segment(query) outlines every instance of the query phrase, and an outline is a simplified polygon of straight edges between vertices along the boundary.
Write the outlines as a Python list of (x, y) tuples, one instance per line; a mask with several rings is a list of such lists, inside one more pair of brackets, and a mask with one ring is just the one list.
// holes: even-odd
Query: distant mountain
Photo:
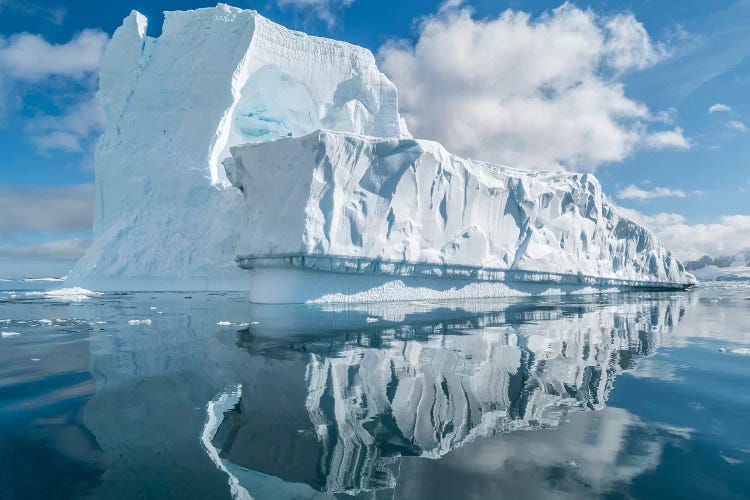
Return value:
[(706, 280), (711, 280), (711, 279), (724, 281), (733, 280), (750, 280), (750, 248), (746, 248), (737, 254), (730, 256), (713, 257), (706, 255), (697, 260), (684, 262), (684, 266), (686, 270), (695, 274), (699, 279)]

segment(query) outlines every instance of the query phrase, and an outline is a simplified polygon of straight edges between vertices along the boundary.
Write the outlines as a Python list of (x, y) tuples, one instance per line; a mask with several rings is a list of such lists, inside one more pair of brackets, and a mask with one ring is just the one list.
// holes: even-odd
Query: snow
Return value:
[[(687, 283), (692, 281), (671, 252), (664, 248), (649, 230), (624, 217), (607, 201), (596, 178), (589, 174), (523, 171), (461, 158), (451, 154), (435, 142), (410, 139), (380, 138), (323, 130), (301, 137), (232, 147), (232, 159), (225, 162), (230, 180), (245, 193), (249, 240), (239, 248), (242, 255), (290, 254), (353, 256), (399, 261), (528, 270), (658, 282)], [(433, 298), (450, 298), (474, 291), (462, 289), (457, 292), (435, 294)], [(480, 296), (508, 296), (498, 290), (475, 291)], [(399, 282), (391, 281), (392, 292), (402, 299)], [(489, 284), (476, 284), (475, 288), (487, 288)], [(264, 284), (273, 288), (271, 279)]]
[(374, 57), (368, 50), (342, 42), (310, 36), (283, 28), (254, 12), (220, 4), (216, 7), (166, 13), (161, 35), (157, 38), (145, 36), (148, 20), (136, 11), (129, 15), (114, 35), (101, 64), (99, 98), (108, 122), (95, 151), (96, 200), (93, 244), (69, 274), (69, 283), (101, 290), (196, 290), (241, 289), (247, 287), (247, 276), (234, 262), (247, 222), (240, 192), (228, 184), (221, 162), (235, 144), (301, 135), (322, 127), (375, 135), (409, 137), (398, 111), (396, 87), (378, 70)]

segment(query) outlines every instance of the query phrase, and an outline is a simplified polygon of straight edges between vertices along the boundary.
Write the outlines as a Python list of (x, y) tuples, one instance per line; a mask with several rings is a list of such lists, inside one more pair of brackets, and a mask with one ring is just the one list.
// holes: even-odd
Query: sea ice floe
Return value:
[(750, 348), (742, 347), (744, 348), (739, 348), (731, 349), (730, 352), (734, 354), (743, 355), (750, 355)]
[(21, 334), (17, 332), (13, 332), (7, 331), (9, 332), (3, 331), (1, 332), (0, 333), (0, 337), (2, 338), (6, 338), (18, 336)]
[(242, 327), (246, 327), (250, 324), (245, 322), (235, 323), (227, 321), (220, 321), (216, 323), (219, 326), (227, 326)]
[(97, 297), (102, 295), (102, 293), (89, 290), (79, 287), (73, 287), (71, 288), (67, 288), (38, 292), (28, 292), (24, 293), (24, 296), (29, 297), (41, 297), (51, 299), (68, 301), (73, 302), (80, 302), (88, 299), (92, 297)]
[(151, 319), (147, 319), (137, 320), (133, 319), (135, 320), (130, 320), (129, 319), (128, 324), (132, 326), (140, 325), (144, 325), (149, 326), (153, 323)]

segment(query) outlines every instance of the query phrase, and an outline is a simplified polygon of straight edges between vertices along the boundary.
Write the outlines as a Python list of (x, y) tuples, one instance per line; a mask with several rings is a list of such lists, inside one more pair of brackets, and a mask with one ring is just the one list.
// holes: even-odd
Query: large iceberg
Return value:
[(347, 43), (311, 36), (284, 28), (251, 11), (220, 4), (212, 8), (166, 13), (162, 33), (157, 39), (146, 35), (147, 19), (134, 10), (115, 33), (107, 49), (100, 72), (99, 98), (108, 123), (95, 151), (96, 203), (92, 245), (68, 276), (70, 282), (100, 289), (240, 289), (247, 286), (246, 276), (234, 262), (247, 222), (240, 191), (228, 184), (221, 163), (233, 145), (306, 134), (321, 127), (379, 136), (410, 137), (399, 114), (396, 87), (380, 72), (370, 51)]
[(147, 18), (134, 11), (116, 31), (101, 64), (99, 97), (108, 123), (95, 151), (96, 201), (93, 244), (69, 274), (69, 284), (102, 290), (250, 289), (253, 301), (346, 301), (500, 296), (619, 289), (641, 285), (681, 288), (692, 278), (647, 229), (617, 214), (592, 175), (528, 172), (462, 159), (448, 153), (437, 143), (412, 139), (399, 113), (396, 87), (378, 70), (373, 54), (361, 47), (288, 30), (251, 11), (220, 4), (212, 8), (167, 13), (160, 37), (147, 36)]
[(231, 148), (232, 158), (224, 161), (230, 180), (244, 192), (250, 232), (243, 262), (253, 272), (252, 299), (265, 302), (348, 301), (430, 298), (456, 298), (578, 292), (604, 287), (651, 287), (680, 288), (691, 280), (673, 254), (662, 246), (652, 232), (624, 217), (607, 201), (596, 178), (589, 174), (525, 171), (469, 160), (450, 154), (438, 143), (408, 138), (377, 138), (332, 131), (316, 131), (306, 136)]

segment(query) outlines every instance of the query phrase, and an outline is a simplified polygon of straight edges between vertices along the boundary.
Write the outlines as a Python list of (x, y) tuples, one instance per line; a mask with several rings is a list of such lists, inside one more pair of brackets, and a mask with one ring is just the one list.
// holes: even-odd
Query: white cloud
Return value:
[(335, 25), (342, 10), (352, 5), (355, 0), (277, 0), (278, 5), (283, 8), (291, 7), (311, 14), (327, 24), (329, 28)]
[(30, 231), (49, 230), (56, 231), (89, 229), (92, 223), (94, 204), (94, 185), (46, 186), (0, 186), (0, 231)]
[(35, 82), (54, 75), (58, 75), (73, 78), (79, 78), (98, 69), (108, 40), (108, 35), (101, 31), (88, 29), (74, 36), (69, 42), (62, 44), (51, 44), (38, 35), (27, 33), (20, 33), (7, 38), (0, 37), (0, 68), (6, 75), (19, 80)]
[(653, 134), (648, 131), (648, 122), (664, 119), (663, 114), (652, 114), (646, 106), (626, 96), (621, 76), (628, 72), (642, 69), (659, 61), (667, 53), (663, 47), (652, 42), (642, 24), (629, 13), (606, 17), (566, 4), (535, 19), (526, 13), (509, 10), (492, 19), (474, 19), (472, 10), (456, 0), (443, 5), (439, 12), (420, 21), (418, 42), (391, 41), (380, 48), (379, 54), (383, 69), (399, 88), (401, 107), (412, 132), (417, 136), (439, 140), (451, 150), (466, 156), (531, 168), (595, 168), (602, 163), (620, 161), (640, 147), (667, 147), (684, 148), (690, 146), (681, 129)]
[(686, 193), (682, 190), (659, 187), (649, 190), (643, 189), (633, 185), (629, 185), (618, 193), (617, 196), (620, 199), (641, 199), (639, 200), (649, 199), (671, 197), (683, 198), (686, 197)]
[[(93, 96), (93, 76), (98, 69), (109, 37), (104, 32), (97, 30), (84, 30), (72, 38), (69, 42), (61, 44), (51, 44), (38, 35), (22, 33), (6, 38), (0, 36), (0, 117), (7, 114), (8, 104), (12, 102), (14, 107), (20, 107), (28, 93), (47, 91), (58, 98), (65, 96), (65, 101), (78, 101), (64, 108), (56, 115), (37, 115), (28, 120), (25, 129), (31, 141), (42, 154), (54, 150), (73, 152), (84, 152), (87, 148), (87, 143), (103, 126), (103, 115)], [(63, 94), (63, 90), (73, 81), (76, 90), (73, 96)], [(80, 91), (81, 83), (86, 90)]]
[(716, 112), (730, 112), (732, 108), (729, 106), (721, 103), (717, 103), (712, 105), (708, 108), (708, 114), (712, 114)]
[(692, 145), (687, 138), (683, 135), (683, 130), (678, 127), (673, 130), (654, 132), (647, 135), (644, 140), (645, 146), (651, 149), (655, 149), (659, 150), (664, 149), (689, 149)]
[(49, 241), (41, 243), (29, 245), (23, 245), (0, 248), (0, 258), (27, 259), (70, 261), (79, 259), (84, 253), (90, 243), (91, 240), (75, 238), (73, 239)]
[(31, 136), (31, 140), (41, 152), (47, 152), (51, 150), (58, 150), (72, 152), (80, 152), (84, 150), (83, 143), (103, 128), (105, 121), (104, 115), (95, 97), (70, 107), (64, 115), (42, 115), (33, 118), (26, 127)]
[(662, 213), (651, 216), (645, 215), (635, 210), (618, 207), (618, 211), (627, 217), (644, 225), (653, 231), (666, 247), (674, 252), (682, 261), (698, 259), (704, 255), (719, 256), (734, 255), (747, 248), (750, 243), (750, 215), (728, 215), (719, 217), (715, 222), (704, 224), (688, 224), (682, 215), (671, 213)]
[(742, 121), (732, 120), (727, 123), (727, 126), (732, 129), (743, 133), (747, 131), (747, 127), (746, 126)]

